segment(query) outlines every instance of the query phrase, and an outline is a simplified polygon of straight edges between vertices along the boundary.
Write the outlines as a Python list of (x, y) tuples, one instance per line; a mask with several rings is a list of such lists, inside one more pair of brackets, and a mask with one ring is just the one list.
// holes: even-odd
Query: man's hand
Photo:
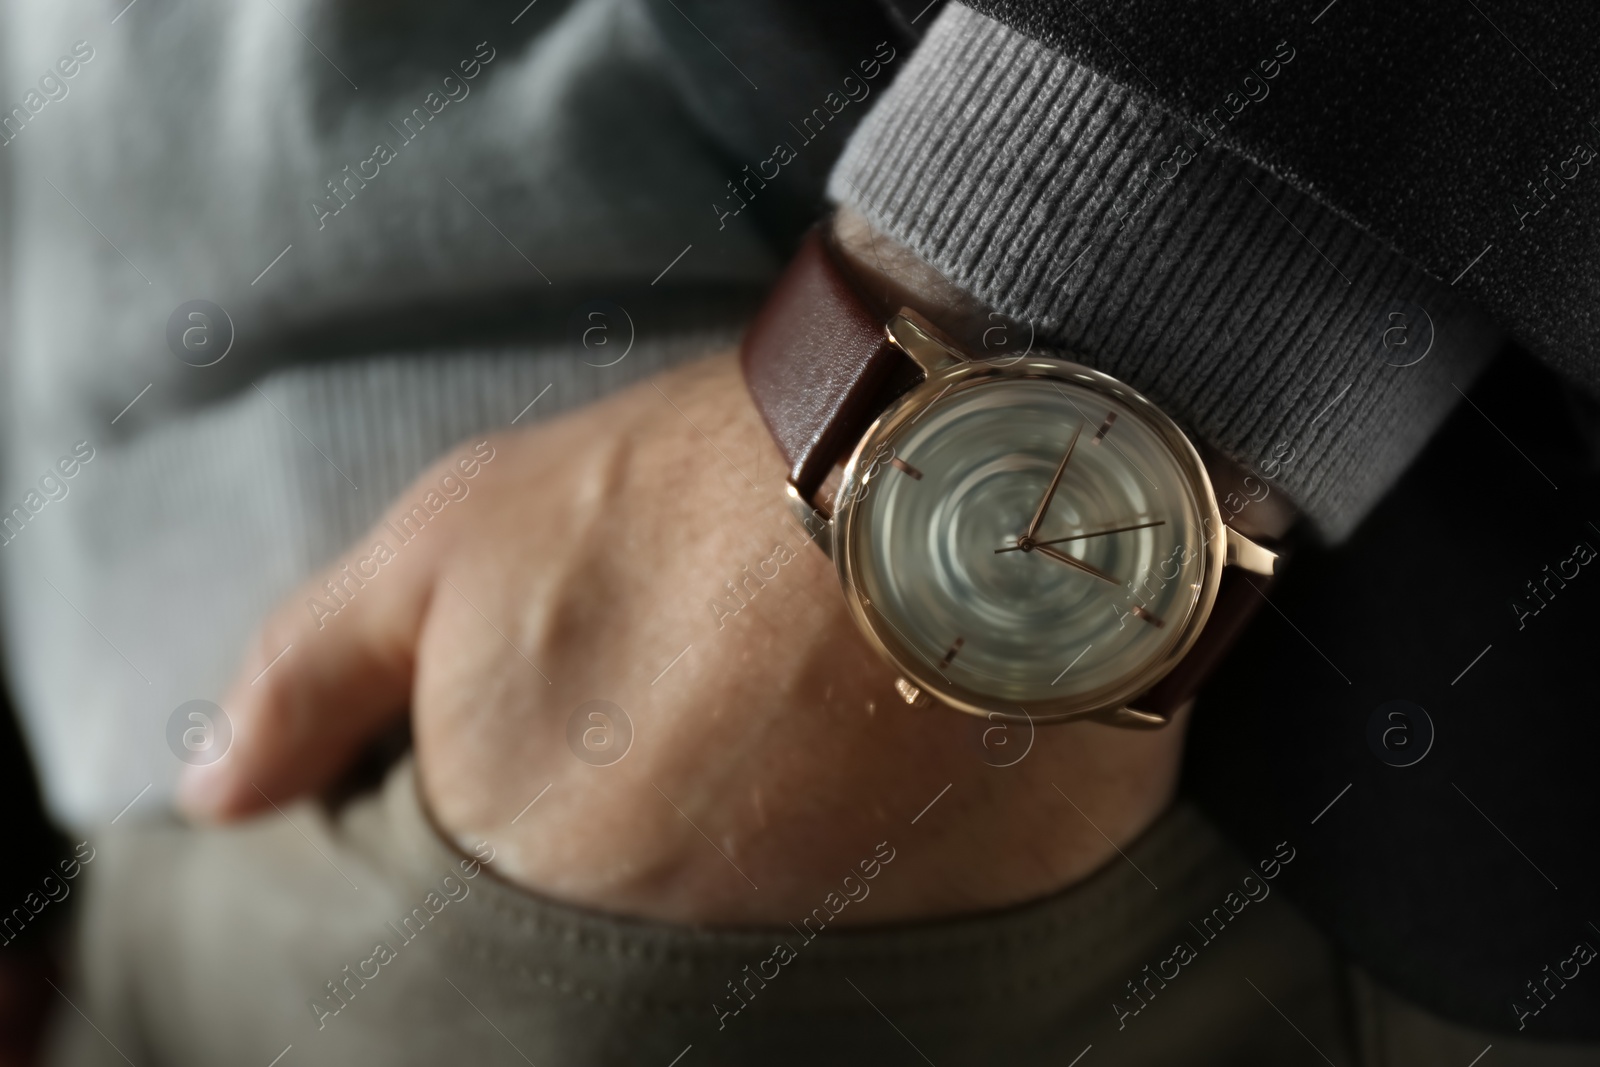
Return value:
[(732, 924), (787, 922), (812, 910), (885, 841), (896, 857), (839, 921), (862, 922), (982, 909), (1035, 898), (1084, 877), (1151, 822), (1170, 800), (1181, 746), (1181, 725), (1146, 733), (1089, 723), (1038, 728), (1000, 726), (941, 707), (910, 708), (848, 618), (832, 566), (786, 509), (783, 465), (746, 395), (733, 358), (725, 355), (683, 368), (544, 426), (455, 449), (400, 497), (383, 522), (267, 620), (224, 705), (236, 725), (233, 751), (186, 783), (185, 807), (208, 818), (235, 818), (332, 783), (366, 741), (410, 707), (422, 791), (439, 825), (459, 842), (491, 841), (501, 874), (544, 893), (597, 908), (669, 920)]

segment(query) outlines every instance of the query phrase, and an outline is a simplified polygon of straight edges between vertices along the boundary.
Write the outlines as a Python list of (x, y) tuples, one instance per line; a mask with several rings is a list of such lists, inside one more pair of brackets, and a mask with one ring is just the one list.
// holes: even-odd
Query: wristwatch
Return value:
[(1226, 525), (1206, 462), (1175, 421), (1130, 386), (1079, 361), (1034, 354), (979, 359), (910, 307), (887, 318), (864, 298), (821, 229), (812, 231), (746, 332), (740, 358), (747, 385), (788, 466), (788, 491), (798, 519), (833, 560), (850, 613), (870, 643), (899, 673), (895, 688), (909, 705), (935, 702), (992, 719), (1040, 723), (1092, 717), (1121, 725), (1161, 726), (1189, 701), (1264, 597), (1242, 573), (1272, 576), (1278, 554)]

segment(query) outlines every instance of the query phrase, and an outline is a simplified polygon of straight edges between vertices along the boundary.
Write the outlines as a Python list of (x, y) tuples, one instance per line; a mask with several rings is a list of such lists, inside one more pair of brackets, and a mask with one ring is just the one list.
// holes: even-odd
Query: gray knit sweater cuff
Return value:
[(1499, 333), (1469, 305), (1349, 222), (1224, 147), (1228, 121), (1248, 121), (1250, 108), (1272, 107), (1272, 92), (1302, 92), (1291, 46), (1280, 46), (1273, 78), (1251, 77), (1248, 97), (1230, 93), (1203, 128), (1191, 126), (1148, 98), (972, 10), (952, 3), (855, 133), (832, 174), (829, 189), (986, 304), (1036, 329), (1040, 347), (1076, 357), (1143, 390), (1190, 431), (1291, 497), (1330, 541), (1344, 538), (1414, 458), (1499, 343)]

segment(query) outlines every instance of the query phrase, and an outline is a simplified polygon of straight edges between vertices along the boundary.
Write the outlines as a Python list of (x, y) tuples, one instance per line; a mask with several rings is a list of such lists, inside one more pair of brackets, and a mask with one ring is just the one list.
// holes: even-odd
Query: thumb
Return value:
[(230, 749), (217, 762), (187, 768), (179, 788), (178, 805), (191, 817), (210, 820), (234, 819), (333, 783), (372, 738), (406, 711), (410, 695), (417, 641), (429, 603), (442, 542), (437, 531), (402, 542), (403, 529), (385, 522), (276, 608), (262, 625), (222, 704), (234, 732)]

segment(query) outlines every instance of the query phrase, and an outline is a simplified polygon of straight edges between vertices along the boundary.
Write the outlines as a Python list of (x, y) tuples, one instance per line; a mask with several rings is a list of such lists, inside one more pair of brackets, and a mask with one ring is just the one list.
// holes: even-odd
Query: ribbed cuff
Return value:
[[(1070, 355), (1141, 389), (1194, 434), (1289, 495), (1329, 541), (1345, 538), (1413, 459), (1499, 343), (1500, 335), (1476, 310), (1349, 222), (1222, 146), (1227, 132), (1194, 128), (1141, 95), (984, 16), (952, 3), (855, 133), (830, 178), (829, 190), (983, 302), (1037, 330), (1038, 348)], [(1291, 59), (1269, 84), (1274, 92), (1309, 92)], [(1272, 92), (1248, 107), (1272, 107)]]

